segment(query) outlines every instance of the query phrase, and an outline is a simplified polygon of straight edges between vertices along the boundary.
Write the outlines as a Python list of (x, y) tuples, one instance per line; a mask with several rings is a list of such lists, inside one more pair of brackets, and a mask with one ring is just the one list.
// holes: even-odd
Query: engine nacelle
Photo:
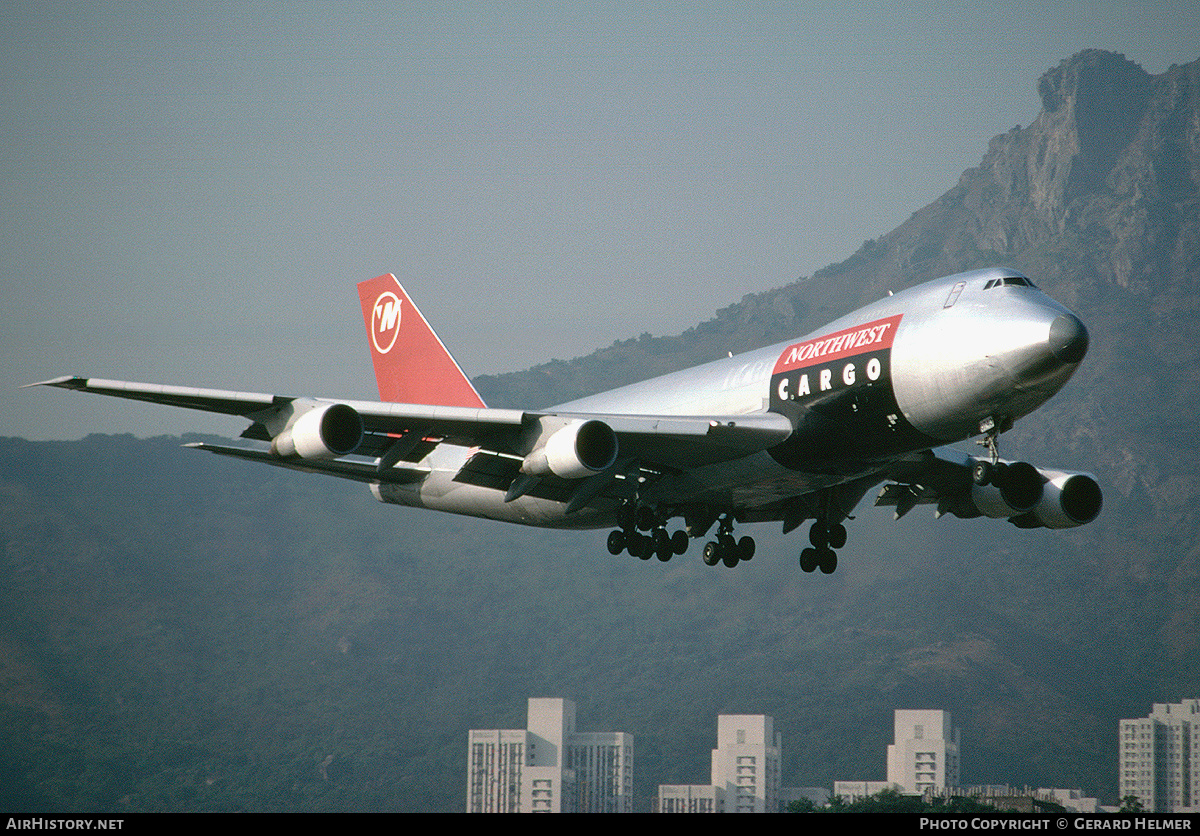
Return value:
[(992, 518), (1010, 518), (1033, 510), (1043, 498), (1045, 480), (1037, 468), (1027, 462), (1004, 462), (997, 465), (990, 483), (986, 485), (971, 484), (971, 501), (981, 514)]
[(284, 458), (295, 456), (305, 459), (329, 459), (348, 454), (358, 447), (362, 439), (364, 430), (362, 420), (356, 410), (346, 404), (328, 404), (311, 409), (290, 420), (283, 430), (271, 442), (271, 453)]
[(1042, 498), (1030, 512), (1013, 518), (1012, 523), (1023, 528), (1045, 527), (1054, 529), (1075, 527), (1092, 521), (1097, 517), (1102, 507), (1102, 491), (1096, 479), (1091, 474), (1048, 470), (1041, 473), (1046, 480)]
[(571, 420), (559, 428), (543, 433), (532, 450), (525, 458), (521, 467), (522, 472), (538, 476), (551, 474), (567, 479), (577, 479), (593, 475), (609, 468), (617, 459), (618, 443), (615, 432), (603, 421), (592, 419), (588, 420)]

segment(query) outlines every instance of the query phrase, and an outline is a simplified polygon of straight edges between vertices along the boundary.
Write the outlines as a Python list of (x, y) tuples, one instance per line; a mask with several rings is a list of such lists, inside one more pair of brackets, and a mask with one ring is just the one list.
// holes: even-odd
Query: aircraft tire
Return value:
[(739, 558), (737, 545), (732, 535), (726, 533), (718, 535), (717, 539), (719, 556), (726, 567), (732, 568), (738, 564)]
[(801, 569), (807, 573), (811, 573), (817, 568), (818, 560), (818, 554), (816, 549), (810, 547), (802, 550), (799, 560)]
[(828, 546), (834, 549), (841, 548), (846, 545), (847, 537), (847, 532), (845, 526), (841, 524), (835, 524), (828, 527)]
[(663, 528), (656, 528), (652, 534), (653, 550), (660, 561), (665, 562), (669, 561), (674, 554), (671, 538)]
[(752, 559), (756, 550), (756, 544), (752, 537), (744, 536), (738, 542), (737, 546), (739, 558), (744, 561), (748, 561)]
[(677, 530), (671, 537), (671, 545), (673, 550), (676, 555), (683, 555), (687, 550), (689, 539), (685, 530)]
[(985, 486), (991, 483), (995, 477), (996, 473), (996, 467), (991, 462), (983, 460), (978, 460), (973, 464), (971, 475), (973, 483), (978, 486)]
[(822, 573), (827, 574), (831, 574), (837, 569), (837, 554), (831, 549), (827, 548), (819, 552), (819, 567)]
[(618, 529), (611, 532), (608, 537), (607, 544), (608, 551), (613, 555), (618, 555), (625, 550), (626, 544), (626, 538), (625, 534), (622, 530)]
[(705, 544), (702, 555), (703, 562), (709, 566), (715, 566), (720, 560), (719, 548), (716, 542), (710, 541)]
[(829, 532), (827, 526), (823, 523), (819, 521), (814, 521), (809, 530), (809, 537), (811, 545), (817, 549), (821, 549), (828, 545)]

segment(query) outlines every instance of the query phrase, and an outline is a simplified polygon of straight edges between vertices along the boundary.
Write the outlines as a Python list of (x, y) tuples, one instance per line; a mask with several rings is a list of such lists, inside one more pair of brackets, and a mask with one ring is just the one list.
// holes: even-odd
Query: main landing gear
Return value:
[(837, 556), (834, 550), (845, 546), (847, 535), (845, 527), (839, 523), (829, 524), (817, 519), (810, 528), (809, 537), (812, 547), (803, 549), (799, 561), (802, 570), (808, 574), (819, 568), (823, 574), (831, 574), (837, 569)]
[[(640, 506), (635, 509), (629, 504), (621, 508), (619, 518), (620, 528), (609, 533), (607, 547), (611, 554), (617, 555), (626, 550), (633, 556), (646, 561), (653, 555), (663, 562), (669, 561), (672, 556), (685, 554), (688, 544), (688, 534), (681, 529), (669, 535), (665, 527), (666, 522), (650, 506)], [(639, 529), (649, 533), (639, 534)]]
[(752, 537), (746, 536), (736, 541), (732, 534), (733, 520), (728, 514), (720, 519), (717, 540), (706, 543), (703, 552), (703, 560), (706, 565), (714, 566), (719, 562), (730, 568), (734, 567), (741, 561), (747, 561), (753, 558), (756, 546)]
[[(631, 503), (621, 507), (618, 517), (619, 528), (609, 533), (607, 544), (608, 551), (615, 556), (626, 551), (645, 561), (654, 556), (664, 563), (676, 555), (684, 554), (688, 545), (689, 536), (686, 530), (678, 530), (670, 534), (666, 531), (666, 518), (651, 506), (635, 506)], [(706, 543), (703, 552), (703, 561), (712, 567), (720, 563), (732, 568), (740, 562), (752, 559), (755, 552), (755, 542), (749, 535), (736, 540), (732, 533), (734, 521), (731, 513), (720, 517), (716, 540)], [(711, 516), (699, 526), (705, 530), (713, 523)], [(695, 525), (695, 521), (689, 520), (689, 525)]]

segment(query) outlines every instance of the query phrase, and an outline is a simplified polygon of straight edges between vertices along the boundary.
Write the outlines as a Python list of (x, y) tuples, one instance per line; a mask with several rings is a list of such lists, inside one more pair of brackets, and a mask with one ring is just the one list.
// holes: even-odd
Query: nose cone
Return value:
[(1051, 324), (1049, 335), (1049, 345), (1053, 354), (1061, 363), (1077, 363), (1081, 361), (1087, 352), (1089, 341), (1087, 329), (1079, 319), (1070, 313), (1059, 315)]

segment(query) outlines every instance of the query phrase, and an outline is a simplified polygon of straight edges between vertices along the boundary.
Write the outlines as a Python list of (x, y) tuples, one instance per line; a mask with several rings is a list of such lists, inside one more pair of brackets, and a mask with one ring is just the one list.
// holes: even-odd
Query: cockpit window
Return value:
[(984, 287), (984, 291), (989, 290), (999, 286), (1010, 286), (1037, 287), (1025, 277), (1006, 277), (989, 280)]

